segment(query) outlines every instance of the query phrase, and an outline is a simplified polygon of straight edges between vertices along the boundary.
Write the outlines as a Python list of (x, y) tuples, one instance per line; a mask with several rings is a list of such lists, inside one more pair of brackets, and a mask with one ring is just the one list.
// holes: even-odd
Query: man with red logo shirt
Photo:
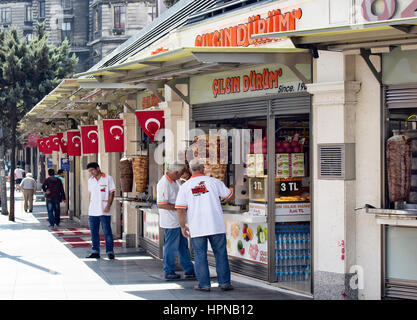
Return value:
[(204, 175), (204, 164), (197, 159), (193, 159), (190, 163), (190, 168), (192, 172), (191, 178), (180, 187), (175, 206), (178, 212), (178, 217), (182, 232), (185, 237), (191, 237), (191, 241), (194, 252), (195, 262), (195, 271), (198, 281), (198, 285), (193, 289), (201, 291), (210, 291), (210, 277), (207, 259), (207, 243), (209, 240), (215, 257), (217, 274), (219, 286), (223, 291), (232, 290), (230, 271), (226, 247), (226, 238), (224, 221), (220, 198), (231, 199), (233, 192), (225, 186), (223, 182), (215, 178)]

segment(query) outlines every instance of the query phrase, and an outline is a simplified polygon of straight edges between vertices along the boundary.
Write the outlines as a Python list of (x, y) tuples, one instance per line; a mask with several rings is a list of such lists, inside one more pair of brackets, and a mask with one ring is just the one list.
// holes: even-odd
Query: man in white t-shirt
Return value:
[(114, 246), (114, 241), (111, 226), (112, 205), (116, 189), (113, 178), (109, 175), (102, 172), (97, 162), (92, 162), (87, 165), (88, 170), (92, 177), (88, 181), (88, 189), (90, 197), (90, 202), (88, 214), (89, 216), (89, 223), (92, 241), (92, 253), (85, 258), (100, 258), (100, 241), (99, 228), (101, 223), (105, 240), (106, 252), (110, 260), (115, 258), (113, 250)]
[(195, 271), (198, 281), (198, 285), (193, 289), (203, 291), (210, 291), (211, 284), (208, 264), (207, 259), (207, 242), (210, 242), (216, 262), (216, 268), (219, 286), (223, 291), (232, 290), (230, 271), (226, 247), (226, 238), (224, 221), (220, 198), (229, 199), (232, 197), (233, 191), (227, 188), (223, 182), (215, 178), (204, 175), (204, 164), (197, 159), (193, 159), (190, 163), (190, 167), (192, 174), (191, 178), (180, 187), (175, 206), (178, 212), (178, 217), (182, 232), (185, 237), (191, 237), (191, 241), (194, 252), (195, 264)]
[(19, 186), (22, 181), (24, 172), (26, 172), (19, 166), (21, 165), (17, 165), (16, 169), (14, 170), (15, 180), (16, 190), (19, 191), (21, 191), (20, 190)]
[(195, 278), (194, 266), (191, 261), (187, 238), (182, 235), (177, 213), (175, 207), (175, 203), (179, 189), (178, 181), (186, 169), (185, 165), (178, 162), (172, 162), (167, 165), (166, 174), (160, 179), (157, 185), (157, 203), (159, 211), (159, 219), (160, 227), (164, 229), (163, 268), (165, 280), (175, 280), (180, 278), (180, 275), (175, 273), (175, 260), (178, 252), (180, 263), (184, 270), (184, 274), (186, 278)]

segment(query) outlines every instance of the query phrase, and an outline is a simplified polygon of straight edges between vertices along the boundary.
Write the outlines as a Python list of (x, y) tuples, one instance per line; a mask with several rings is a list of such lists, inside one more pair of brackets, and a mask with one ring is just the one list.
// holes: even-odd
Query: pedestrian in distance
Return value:
[(160, 227), (164, 229), (163, 267), (164, 276), (166, 280), (175, 280), (180, 278), (181, 276), (175, 273), (175, 260), (178, 253), (180, 263), (184, 271), (185, 278), (195, 278), (194, 266), (192, 262), (188, 245), (188, 239), (182, 235), (177, 213), (175, 207), (175, 203), (180, 186), (178, 182), (186, 169), (185, 165), (175, 161), (168, 163), (166, 173), (159, 181), (157, 185), (157, 204), (159, 211), (159, 217)]
[(17, 165), (16, 169), (14, 170), (15, 180), (15, 189), (16, 191), (20, 191), (20, 187), (19, 186), (23, 179), (24, 170), (19, 166), (21, 165)]
[(36, 192), (36, 188), (37, 184), (35, 180), (33, 178), (31, 173), (27, 173), (25, 178), (21, 181), (20, 186), (19, 184), (20, 189), (24, 196), (24, 210), (26, 213), (29, 209), (29, 212), (33, 212), (33, 197)]
[(61, 180), (55, 177), (55, 173), (54, 169), (48, 169), (48, 177), (42, 185), (42, 189), (45, 193), (46, 203), (48, 214), (49, 227), (53, 228), (54, 226), (59, 227), (60, 221), (60, 204), (63, 200), (65, 203), (66, 199), (65, 194)]
[(207, 258), (207, 245), (209, 240), (215, 258), (217, 275), (219, 286), (223, 291), (232, 290), (230, 269), (229, 264), (226, 247), (226, 238), (224, 221), (220, 198), (227, 200), (232, 198), (233, 192), (225, 186), (223, 182), (215, 178), (204, 175), (204, 164), (197, 159), (192, 159), (189, 164), (192, 174), (191, 178), (180, 187), (175, 206), (178, 212), (178, 217), (182, 233), (186, 237), (190, 237), (192, 246), (194, 251), (195, 265), (195, 271), (198, 283), (193, 289), (201, 291), (210, 291), (211, 287), (209, 269)]
[(111, 226), (112, 205), (116, 189), (113, 178), (109, 175), (102, 172), (97, 162), (92, 162), (87, 165), (87, 169), (91, 176), (88, 181), (88, 189), (90, 197), (90, 202), (88, 214), (92, 243), (92, 253), (85, 258), (100, 258), (100, 240), (99, 229), (101, 224), (105, 238), (106, 252), (109, 259), (115, 259), (114, 250), (114, 241)]

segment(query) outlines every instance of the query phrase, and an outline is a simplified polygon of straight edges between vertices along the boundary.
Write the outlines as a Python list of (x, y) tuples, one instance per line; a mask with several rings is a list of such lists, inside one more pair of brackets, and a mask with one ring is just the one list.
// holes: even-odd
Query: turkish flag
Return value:
[(57, 134), (58, 140), (59, 138), (59, 143), (62, 153), (67, 153), (68, 149), (67, 151), (67, 143), (64, 138), (64, 134), (62, 132), (58, 132)]
[(160, 129), (164, 127), (164, 110), (141, 110), (136, 112), (136, 116), (139, 123), (142, 129), (149, 138), (151, 142), (154, 142), (155, 136)]
[(114, 120), (103, 120), (104, 139), (105, 145), (105, 152), (124, 152), (124, 120), (120, 119)]
[(81, 126), (82, 153), (85, 154), (98, 154), (98, 144), (99, 140), (98, 133), (98, 126), (96, 125), (88, 125), (84, 126)]
[(38, 150), (40, 153), (44, 153), (45, 146), (44, 145), (45, 143), (43, 138), (40, 138), (40, 140), (39, 138), (37, 142), (38, 146)]
[(44, 145), (44, 154), (52, 154), (52, 151), (50, 138), (49, 136), (44, 138), (43, 137)]
[(67, 150), (68, 156), (81, 156), (81, 140), (80, 131), (76, 130), (71, 130), (73, 131), (67, 131)]
[(58, 152), (60, 151), (59, 140), (57, 136), (58, 135), (52, 135), (48, 137), (50, 138), (50, 140), (51, 150), (54, 151), (58, 151)]

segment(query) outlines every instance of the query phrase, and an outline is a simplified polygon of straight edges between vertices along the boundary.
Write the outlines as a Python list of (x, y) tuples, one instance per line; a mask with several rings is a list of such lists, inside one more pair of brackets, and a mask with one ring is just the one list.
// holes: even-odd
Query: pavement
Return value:
[[(232, 274), (232, 283), (236, 290), (222, 292), (218, 286), (215, 271), (211, 268), (212, 292), (198, 292), (192, 289), (197, 284), (196, 280), (165, 281), (162, 276), (162, 262), (148, 254), (142, 248), (133, 248), (115, 247), (116, 260), (109, 260), (102, 250), (101, 259), (84, 259), (90, 250), (85, 237), (89, 238), (89, 229), (81, 227), (74, 221), (64, 217), (58, 229), (49, 230), (45, 202), (34, 202), (34, 213), (23, 212), (23, 198), (21, 192), (16, 192), (16, 203), (15, 222), (9, 222), (7, 216), (0, 214), (0, 300), (171, 300), (311, 300), (305, 296), (291, 293), (273, 286)], [(78, 239), (72, 243), (70, 239)]]

